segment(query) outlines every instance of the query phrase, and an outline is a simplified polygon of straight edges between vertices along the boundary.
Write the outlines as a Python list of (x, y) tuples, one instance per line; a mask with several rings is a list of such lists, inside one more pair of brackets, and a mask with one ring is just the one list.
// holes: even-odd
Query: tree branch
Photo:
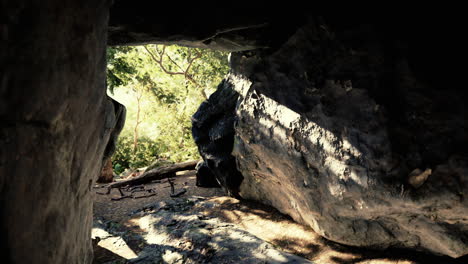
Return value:
[(111, 183), (106, 186), (108, 188), (107, 192), (102, 194), (109, 194), (112, 188), (119, 188), (125, 186), (133, 186), (141, 184), (144, 184), (153, 180), (160, 180), (169, 177), (173, 175), (178, 171), (187, 170), (191, 170), (195, 169), (196, 165), (200, 160), (192, 160), (194, 161), (189, 161), (166, 166), (162, 166), (145, 172), (139, 176), (125, 180), (115, 182)]
[[(162, 62), (161, 61), (157, 59), (153, 53), (145, 46), (143, 46), (145, 50), (149, 53), (153, 60), (157, 62), (158, 63)], [(159, 52), (160, 51), (156, 50), (158, 53), (159, 55)]]
[(169, 55), (166, 55), (171, 62), (178, 67), (178, 68), (184, 72), (185, 72), (182, 68), (182, 67), (177, 64)]
[[(194, 61), (201, 58), (203, 54), (199, 51), (195, 49), (197, 53), (197, 55), (196, 56), (192, 58), (192, 52), (190, 49), (190, 53), (188, 57), (189, 61), (189, 63), (186, 69), (185, 70), (178, 64), (167, 54), (165, 53), (166, 45), (162, 45), (162, 49), (160, 53), (159, 50), (156, 46), (156, 51), (159, 55), (159, 59), (145, 46), (143, 46), (145, 50), (149, 53), (151, 58), (156, 62), (157, 62), (160, 67), (166, 74), (173, 75), (182, 75), (186, 78), (185, 79), (191, 82), (195, 85), (200, 88), (202, 88), (201, 86), (189, 73), (190, 69), (193, 65)], [(180, 72), (174, 72), (167, 70), (163, 63), (163, 58), (165, 54), (171, 63), (181, 70)], [(208, 99), (206, 94), (204, 90), (202, 89), (202, 94), (206, 100), (207, 99)]]
[(158, 60), (156, 57), (146, 46), (143, 46), (145, 49), (150, 55), (153, 60), (158, 63), (160, 67), (166, 74), (173, 75), (185, 75), (185, 72), (174, 72), (167, 70), (163, 64), (163, 58), (165, 51), (165, 46), (163, 46), (163, 51), (162, 49), (161, 53), (157, 52), (160, 54), (160, 58)]
[[(189, 64), (185, 70), (183, 70), (181, 66), (176, 63), (169, 55), (165, 54), (165, 50), (166, 46), (164, 44), (161, 52), (157, 51), (160, 56), (159, 59), (145, 46), (143, 46), (145, 50), (149, 53), (151, 58), (156, 62), (158, 63), (160, 67), (166, 74), (173, 75), (184, 75), (185, 78), (197, 86), (200, 87), (200, 85), (193, 78), (189, 73), (189, 71), (192, 66), (194, 61), (202, 57), (202, 53), (196, 49), (197, 53), (197, 57), (191, 58), (190, 57)], [(167, 70), (163, 63), (163, 57), (164, 55), (176, 66), (183, 71), (178, 72), (174, 72)]]

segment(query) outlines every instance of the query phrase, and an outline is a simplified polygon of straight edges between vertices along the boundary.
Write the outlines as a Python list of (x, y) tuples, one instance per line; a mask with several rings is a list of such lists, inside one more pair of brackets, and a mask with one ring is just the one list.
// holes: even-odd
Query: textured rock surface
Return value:
[[(308, 25), (299, 30), (278, 50), (253, 53), (237, 53), (231, 57), (232, 71), (217, 93), (234, 90), (239, 94), (235, 97), (210, 98), (207, 103), (211, 108), (202, 105), (195, 117), (194, 130), (198, 125), (197, 135), (204, 134), (205, 141), (196, 141), (205, 159), (223, 147), (224, 160), (230, 159), (227, 144), (219, 144), (209, 135), (226, 133), (225, 143), (232, 134), (231, 126), (220, 112), (229, 113), (230, 120), (234, 120), (235, 136), (233, 154), (242, 177), (235, 173), (231, 165), (223, 175), (223, 166), (217, 166), (217, 178), (225, 182), (241, 183), (240, 189), (234, 185), (234, 191), (244, 198), (257, 200), (271, 205), (302, 223), (309, 225), (326, 238), (345, 244), (378, 248), (395, 247), (411, 248), (457, 257), (468, 253), (468, 203), (465, 196), (468, 191), (468, 140), (465, 122), (468, 114), (463, 101), (466, 91), (453, 85), (458, 79), (443, 79), (454, 74), (440, 66), (445, 61), (437, 54), (430, 58), (422, 55), (440, 42), (423, 45), (424, 35), (419, 40), (405, 34), (416, 28), (414, 24), (408, 24), (407, 30), (393, 31), (375, 25), (339, 24), (326, 25), (320, 20), (311, 20)], [(210, 116), (210, 113), (217, 113), (208, 122), (197, 116)], [(226, 106), (236, 105), (235, 115)], [(221, 183), (229, 190), (233, 186)]]
[(138, 45), (150, 43), (167, 44), (177, 44), (191, 47), (206, 48), (228, 51), (240, 51), (274, 46), (286, 40), (287, 36), (293, 33), (298, 24), (303, 22), (305, 16), (297, 14), (284, 20), (284, 14), (289, 11), (293, 12), (294, 7), (290, 8), (282, 6), (281, 10), (265, 9), (262, 5), (257, 8), (252, 4), (247, 8), (240, 5), (231, 5), (224, 7), (216, 7), (210, 4), (198, 3), (189, 3), (182, 8), (178, 2), (168, 2), (156, 8), (151, 8), (155, 1), (139, 1), (138, 5), (134, 1), (124, 0), (118, 0), (112, 6), (109, 24), (109, 45)]
[(238, 93), (232, 89), (233, 80), (229, 77), (218, 86), (218, 90), (210, 96), (210, 98), (202, 104), (192, 118), (192, 135), (204, 160), (205, 165), (209, 168), (216, 177), (221, 186), (225, 188), (230, 195), (238, 196), (238, 188), (242, 180), (242, 175), (237, 171), (235, 160), (231, 154), (233, 145), (234, 135), (235, 108), (237, 101)]
[(197, 165), (195, 169), (196, 169), (196, 186), (201, 187), (205, 187), (209, 188), (214, 187), (220, 187), (220, 186), (215, 176), (211, 170), (208, 166), (206, 162), (202, 161), (200, 161)]
[(116, 122), (114, 106), (111, 100), (106, 98), (105, 72), (106, 27), (108, 16), (108, 1), (19, 1), (2, 1), (0, 7), (0, 219), (0, 256), (2, 263), (90, 263), (92, 256), (90, 234), (92, 219), (92, 199), (90, 193), (93, 183), (101, 168), (103, 153)]
[(144, 216), (138, 220), (139, 227), (146, 232), (145, 238), (148, 245), (137, 257), (128, 262), (141, 264), (158, 263), (244, 263), (248, 264), (267, 263), (277, 264), (284, 263), (313, 263), (309, 260), (278, 250), (272, 245), (255, 236), (236, 225), (224, 222), (218, 218), (213, 218), (187, 211), (196, 204), (200, 208), (213, 206), (213, 202), (204, 202), (205, 198), (197, 197), (177, 198), (170, 202), (159, 202), (152, 206), (154, 211)]
[(253, 199), (267, 203), (292, 216), (295, 220), (309, 225), (326, 238), (349, 245), (385, 248), (390, 246), (412, 248), (458, 257), (468, 253), (468, 202), (465, 196), (468, 191), (468, 141), (465, 124), (467, 112), (462, 99), (465, 91), (428, 85), (416, 77), (410, 65), (415, 63), (394, 48), (390, 49), (377, 40), (355, 34), (353, 41), (362, 40), (358, 47), (340, 35), (335, 34), (325, 25), (311, 23), (296, 33), (281, 49), (263, 59), (239, 55), (233, 58), (238, 74), (242, 74), (252, 82), (252, 86), (233, 87), (241, 94), (236, 111), (234, 154), (243, 177), (239, 194), (244, 198)]
[[(115, 118), (107, 118), (105, 126), (111, 128), (110, 137), (105, 149), (103, 157), (103, 164), (110, 159), (116, 148), (118, 137), (123, 128), (125, 124), (126, 114), (126, 107), (115, 100), (109, 97), (106, 99), (111, 101), (113, 105), (114, 115)], [(109, 109), (106, 111), (111, 112), (111, 117), (112, 115), (111, 111), (113, 110)]]
[(103, 163), (102, 167), (101, 172), (96, 182), (104, 183), (108, 183), (113, 181), (114, 175), (111, 157), (115, 150), (119, 134), (123, 128), (125, 123), (126, 111), (126, 107), (109, 97), (110, 98), (106, 98), (111, 101), (113, 105), (114, 113), (110, 112), (109, 114), (111, 117), (113, 113), (115, 118), (106, 118), (106, 127), (112, 128), (110, 132), (110, 136), (103, 155)]

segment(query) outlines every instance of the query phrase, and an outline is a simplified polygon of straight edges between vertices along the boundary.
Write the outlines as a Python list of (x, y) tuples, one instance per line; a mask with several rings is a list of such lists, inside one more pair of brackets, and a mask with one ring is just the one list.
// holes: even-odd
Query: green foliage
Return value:
[(146, 137), (141, 137), (139, 140), (138, 152), (133, 152), (132, 145), (133, 141), (133, 137), (126, 135), (119, 137), (117, 144), (116, 150), (112, 158), (112, 161), (115, 173), (119, 174), (128, 168), (134, 169), (144, 167), (151, 163), (158, 155), (159, 146), (157, 142), (150, 139)]
[[(113, 47), (108, 49), (108, 74), (107, 79), (110, 96), (123, 104), (127, 107), (127, 121), (117, 145), (117, 150), (113, 157), (114, 170), (117, 174), (128, 168), (138, 168), (147, 166), (157, 159), (167, 159), (177, 162), (192, 159), (198, 159), (198, 150), (191, 137), (191, 117), (204, 99), (214, 91), (228, 70), (227, 59), (228, 54), (223, 52), (189, 48), (177, 46), (164, 46), (149, 45), (136, 47)], [(135, 149), (134, 142), (135, 130), (137, 134), (137, 145)]]
[(115, 87), (124, 86), (128, 84), (131, 81), (130, 76), (136, 73), (136, 69), (125, 60), (125, 57), (120, 56), (128, 52), (132, 49), (128, 47), (113, 48), (111, 47), (107, 49), (107, 86), (112, 94)]

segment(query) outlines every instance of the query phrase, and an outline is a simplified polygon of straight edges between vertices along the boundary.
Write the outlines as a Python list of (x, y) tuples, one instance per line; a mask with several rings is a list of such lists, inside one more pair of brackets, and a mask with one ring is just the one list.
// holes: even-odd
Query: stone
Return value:
[(172, 204), (168, 205), (162, 210), (147, 214), (138, 219), (138, 224), (141, 230), (145, 231), (144, 239), (149, 245), (140, 252), (137, 258), (131, 259), (130, 263), (148, 264), (153, 263), (253, 263), (273, 263), (277, 264), (284, 263), (312, 263), (311, 261), (295, 255), (281, 251), (265, 241), (244, 230), (237, 225), (225, 222), (218, 218), (207, 217), (201, 214), (189, 211), (196, 204), (189, 201), (195, 201), (200, 204), (205, 202), (206, 198), (190, 197), (189, 199), (181, 198), (174, 199)]
[[(468, 113), (463, 99), (467, 91), (453, 87), (444, 89), (451, 81), (444, 84), (427, 65), (427, 57), (410, 55), (405, 51), (417, 49), (421, 41), (393, 32), (381, 40), (379, 24), (361, 28), (354, 25), (327, 24), (320, 20), (310, 20), (308, 25), (301, 28), (278, 50), (232, 53), (231, 58), (232, 70), (213, 97), (203, 104), (194, 117), (194, 136), (204, 159), (219, 157), (217, 149), (223, 148), (223, 160), (230, 160), (232, 155), (240, 175), (236, 174), (231, 164), (224, 173), (223, 166), (215, 166), (215, 174), (221, 185), (245, 199), (252, 199), (271, 205), (301, 223), (308, 225), (325, 238), (342, 244), (380, 249), (391, 247), (415, 249), (456, 258), (468, 254), (468, 200), (464, 197), (468, 190), (468, 140), (464, 126)], [(229, 152), (228, 145), (216, 142), (216, 135), (226, 135), (223, 142), (232, 142), (233, 150)], [(431, 62), (439, 70), (438, 75), (450, 76), (448, 71)], [(221, 93), (237, 94), (231, 97), (216, 97)], [(239, 187), (230, 185), (225, 182), (240, 183)], [(234, 140), (226, 138), (234, 134)], [(435, 60), (442, 62), (436, 55)]]
[(195, 169), (196, 169), (196, 186), (201, 187), (211, 188), (216, 187), (220, 187), (220, 186), (215, 176), (212, 172), (210, 168), (208, 166), (204, 161), (200, 161), (197, 165)]
[(105, 149), (103, 157), (103, 167), (105, 162), (110, 159), (113, 153), (115, 152), (118, 139), (118, 137), (123, 128), (125, 124), (126, 114), (126, 107), (115, 100), (107, 96), (107, 100), (111, 100), (112, 104), (106, 104), (110, 108), (106, 111), (110, 112), (114, 111), (114, 114), (108, 115), (105, 122), (105, 128), (110, 130), (110, 137)]
[(95, 181), (98, 183), (109, 183), (113, 181), (114, 177), (112, 163), (111, 159), (108, 159), (105, 163), (97, 180)]
[(0, 256), (2, 263), (64, 263), (79, 264), (92, 262), (91, 226), (92, 222), (92, 188), (102, 166), (103, 156), (116, 120), (114, 105), (106, 95), (105, 77), (106, 41), (109, 1), (93, 0), (63, 2), (57, 0), (39, 1), (2, 1), (0, 12), (0, 97), (0, 233)]
[(207, 101), (204, 101), (192, 118), (192, 135), (205, 164), (215, 176), (220, 185), (231, 195), (238, 196), (238, 188), (242, 179), (242, 175), (237, 171), (235, 159), (231, 154), (234, 141), (234, 132), (235, 106), (237, 101), (238, 93), (232, 89), (232, 83), (230, 79), (226, 79), (220, 84), (217, 91), (211, 95)]
[(431, 169), (426, 169), (425, 171), (421, 171), (421, 170), (417, 168), (411, 172), (408, 177), (408, 183), (415, 188), (417, 188), (421, 187), (430, 175), (431, 175), (432, 171)]

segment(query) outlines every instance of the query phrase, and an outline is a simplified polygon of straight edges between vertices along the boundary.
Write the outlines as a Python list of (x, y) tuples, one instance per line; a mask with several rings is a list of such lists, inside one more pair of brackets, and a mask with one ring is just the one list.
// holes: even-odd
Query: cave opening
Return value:
[[(375, 261), (421, 263), (465, 263), (468, 250), (467, 218), (468, 153), (466, 90), (459, 62), (463, 60), (462, 15), (441, 19), (429, 15), (385, 16), (378, 14), (359, 16), (353, 13), (316, 16), (298, 6), (282, 7), (278, 13), (244, 6), (209, 9), (193, 4), (185, 6), (177, 20), (173, 13), (149, 8), (149, 0), (140, 5), (132, 1), (97, 1), (33, 1), (15, 0), (0, 3), (0, 232), (0, 254), (5, 263), (92, 263), (90, 232), (92, 224), (93, 185), (105, 158), (113, 152), (124, 114), (123, 108), (106, 95), (106, 45), (138, 45), (146, 43), (179, 43), (184, 45), (233, 51), (231, 73), (206, 102), (202, 103), (193, 120), (197, 145), (210, 170), (231, 194), (268, 204), (316, 231), (283, 226), (286, 220), (264, 208), (224, 196), (211, 199), (199, 196), (183, 199), (169, 197), (185, 186), (185, 181), (161, 189), (170, 200), (146, 205), (133, 215), (141, 216), (137, 223), (129, 221), (124, 224), (137, 232), (132, 240), (116, 222), (95, 222), (111, 231), (102, 235), (114, 244), (125, 242), (135, 255), (128, 256), (132, 262), (222, 262), (232, 258), (234, 263), (270, 261), (275, 262), (309, 262), (296, 255), (326, 263), (370, 262)], [(248, 229), (251, 219), (261, 224), (264, 232)]]
[[(401, 246), (458, 257), (464, 249), (464, 234), (457, 237), (452, 229), (434, 219), (441, 214), (423, 215), (427, 208), (417, 204), (415, 211), (406, 208), (416, 198), (431, 204), (435, 197), (454, 207), (451, 212), (457, 220), (464, 205), (449, 199), (459, 200), (459, 179), (463, 178), (464, 158), (453, 146), (467, 145), (463, 127), (452, 127), (451, 123), (462, 123), (465, 111), (460, 100), (455, 98), (464, 91), (440, 90), (437, 82), (430, 82), (418, 65), (426, 65), (426, 58), (409, 55), (420, 42), (406, 36), (407, 30), (401, 32), (388, 29), (385, 25), (360, 21), (346, 26), (339, 19), (319, 17), (300, 22), (294, 30), (287, 30), (269, 40), (264, 37), (257, 47), (249, 41), (243, 46), (236, 43), (256, 30), (268, 36), (275, 23), (268, 25), (261, 24), (218, 31), (199, 43), (195, 41), (190, 45), (220, 45), (232, 50), (230, 74), (221, 83), (211, 98), (202, 103), (192, 120), (192, 131), (197, 138), (197, 145), (208, 169), (231, 196), (260, 202), (274, 207), (327, 239), (348, 245), (390, 249), (381, 258), (390, 261), (406, 260), (414, 263), (427, 260), (429, 255), (418, 254), (409, 259)], [(312, 259), (322, 258), (316, 251), (330, 250), (331, 254), (326, 261), (339, 261), (332, 243), (322, 243), (311, 237), (310, 229), (302, 230), (310, 237), (272, 235), (268, 236), (258, 226), (247, 230), (284, 250)], [(170, 231), (177, 234), (194, 222), (181, 220), (173, 215), (157, 224), (177, 226)], [(224, 220), (229, 219), (237, 224), (245, 224), (242, 213), (234, 206), (223, 212)], [(435, 109), (443, 105), (441, 97), (452, 98), (452, 106), (446, 114)], [(129, 34), (124, 42), (151, 41), (152, 35), (139, 35), (140, 40)], [(436, 182), (449, 174), (454, 176), (441, 191)], [(419, 217), (423, 225), (408, 226), (406, 222)], [(450, 140), (429, 140), (449, 133), (453, 136)], [(261, 212), (260, 218), (275, 218), (271, 212)], [(437, 261), (458, 263), (455, 259), (441, 257)], [(191, 254), (179, 249), (177, 256), (183, 258)], [(203, 207), (207, 202), (202, 200), (189, 202)], [(441, 232), (428, 234), (429, 225)], [(276, 227), (273, 223), (262, 222), (263, 227)], [(434, 188), (439, 188), (439, 193), (428, 195)], [(416, 232), (427, 234), (422, 237), (412, 235)], [(244, 203), (227, 200), (226, 204)], [(429, 132), (423, 130), (426, 126), (433, 127)], [(432, 204), (430, 209), (437, 211), (437, 205)], [(286, 225), (284, 230), (295, 230), (290, 226)], [(163, 208), (174, 210), (173, 204)], [(160, 241), (145, 237), (146, 241)], [(207, 252), (217, 252), (213, 247)], [(397, 208), (393, 204), (405, 204)], [(229, 240), (229, 234), (221, 239)], [(446, 243), (438, 244), (443, 239)]]
[(126, 108), (126, 120), (118, 139), (112, 159), (112, 167), (116, 175), (123, 173), (125, 178), (133, 173), (133, 177), (144, 169), (149, 170), (162, 165), (200, 159), (197, 147), (192, 138), (191, 118), (203, 101), (207, 100), (228, 72), (228, 52), (205, 49), (190, 48), (174, 45), (145, 45), (143, 46), (115, 46), (107, 48), (107, 73), (108, 95)]
[[(135, 258), (149, 243), (135, 232), (130, 222), (138, 223), (138, 218), (126, 216), (137, 210), (156, 202), (164, 202), (172, 197), (211, 196), (224, 194), (221, 190), (204, 189), (196, 187), (220, 187), (214, 177), (208, 178), (202, 167), (203, 163), (192, 135), (191, 119), (202, 102), (208, 99), (228, 72), (228, 57), (229, 53), (215, 50), (192, 48), (174, 45), (144, 45), (142, 46), (111, 46), (107, 48), (107, 95), (117, 104), (123, 105), (123, 114), (125, 125), (120, 125), (118, 137), (113, 147), (114, 153), (103, 161), (103, 168), (95, 186), (96, 191), (93, 213), (94, 228), (92, 234), (96, 263), (103, 263), (111, 260), (116, 261), (122, 258)], [(126, 182), (115, 191), (105, 193), (98, 191), (113, 183), (121, 184)], [(125, 233), (124, 237), (118, 235), (119, 232)], [(161, 170), (170, 172), (158, 174)]]

